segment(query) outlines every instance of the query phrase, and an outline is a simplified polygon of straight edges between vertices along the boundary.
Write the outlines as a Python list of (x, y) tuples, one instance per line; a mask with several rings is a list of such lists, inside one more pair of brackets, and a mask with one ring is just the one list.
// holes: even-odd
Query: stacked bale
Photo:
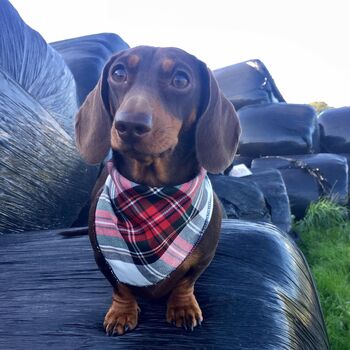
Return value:
[(328, 153), (341, 153), (350, 154), (350, 107), (339, 108), (329, 109), (325, 111), (320, 114), (318, 120), (320, 128), (320, 134), (322, 151)]
[(262, 156), (288, 155), (316, 153), (319, 149), (319, 136), (316, 111), (309, 105), (277, 103), (276, 104), (254, 105), (245, 107), (238, 111), (238, 115), (241, 123), (242, 132), (239, 144), (239, 154), (243, 156), (256, 158)]
[(210, 175), (213, 188), (221, 201), (226, 212), (227, 218), (246, 220), (254, 222), (263, 222), (272, 223), (280, 229), (287, 233), (291, 232), (291, 216), (289, 202), (286, 187), (283, 179), (279, 171), (275, 169), (252, 169), (253, 173), (249, 176), (237, 177), (218, 175)]
[(255, 183), (261, 190), (265, 198), (266, 203), (271, 215), (271, 222), (280, 229), (287, 233), (291, 233), (292, 225), (290, 205), (287, 191), (285, 183), (280, 171), (273, 169), (252, 169), (253, 175), (251, 176), (243, 178)]
[[(65, 61), (58, 52), (45, 42), (41, 35), (25, 24), (17, 12), (8, 1), (2, 0), (0, 4), (1, 19), (0, 24), (0, 233), (7, 233), (19, 231), (62, 228), (71, 226), (90, 197), (91, 190), (96, 180), (98, 169), (86, 165), (81, 159), (75, 147), (74, 134), (74, 117), (79, 105), (76, 90), (76, 81)], [(82, 55), (74, 57), (82, 46), (78, 44), (85, 39), (76, 39), (55, 45), (66, 52), (75, 52), (70, 56), (71, 68), (75, 66), (82, 76), (87, 75), (91, 84), (95, 83), (92, 78), (97, 80), (109, 51), (124, 47), (126, 43), (104, 35), (105, 43), (110, 39), (114, 40), (101, 54), (101, 58), (91, 63), (81, 60)], [(92, 86), (88, 85), (78, 94), (81, 98)], [(74, 45), (74, 50), (69, 51), (69, 43)], [(92, 77), (88, 75), (91, 70), (97, 73)], [(90, 43), (97, 38), (87, 38)]]
[(251, 169), (264, 168), (273, 168), (279, 170), (285, 182), (292, 212), (299, 220), (303, 217), (308, 206), (311, 202), (323, 197), (327, 197), (339, 204), (346, 204), (348, 200), (349, 183), (347, 157), (335, 154), (317, 154), (320, 150), (337, 153), (349, 151), (349, 146), (350, 108), (333, 109), (325, 112), (317, 119), (315, 110), (310, 105), (287, 104), (283, 103), (271, 104), (261, 105), (250, 105), (239, 110), (238, 114), (242, 128), (242, 134), (239, 147), (239, 156), (236, 163), (241, 157), (244, 161), (247, 157), (259, 158), (252, 161)]
[(227, 176), (210, 174), (210, 179), (214, 190), (221, 202), (225, 211), (227, 218), (232, 219), (238, 219), (256, 222), (264, 222), (271, 223), (271, 216), (267, 207), (264, 195), (258, 185), (253, 182), (243, 180), (244, 179)]
[(78, 102), (81, 105), (90, 91), (94, 88), (99, 78), (103, 68), (106, 62), (113, 53), (129, 48), (128, 44), (123, 41), (118, 35), (111, 33), (102, 33), (54, 42), (50, 44), (56, 51), (60, 53), (73, 75), (76, 83)]
[(261, 104), (275, 102), (285, 102), (274, 81), (264, 64), (259, 59), (253, 59), (216, 70), (213, 72), (216, 79), (225, 96), (230, 100), (237, 110), (247, 105), (256, 104)]
[(243, 156), (239, 155), (241, 154), (236, 154), (232, 163), (224, 172), (225, 175), (229, 175), (233, 167), (242, 164), (249, 168), (251, 167), (252, 160), (255, 158)]
[(335, 202), (344, 205), (348, 202), (348, 166), (346, 158), (335, 154), (313, 154), (311, 155), (296, 155), (289, 157), (263, 157), (252, 161), (252, 169), (259, 169), (274, 168), (280, 171), (285, 183), (287, 190), (292, 212), (298, 220), (303, 217), (308, 206), (311, 202), (316, 201), (321, 197), (326, 197), (331, 199)]
[[(341, 108), (335, 108), (329, 109), (325, 111), (320, 114), (318, 119), (320, 131), (320, 144), (322, 152), (336, 153), (345, 157), (348, 162), (348, 166), (350, 166), (350, 107), (343, 107)], [(349, 191), (350, 189), (350, 177), (349, 179)]]
[[(266, 103), (246, 106), (238, 111), (238, 115), (241, 123), (242, 133), (239, 145), (239, 156), (235, 159), (234, 163), (242, 163), (249, 164), (248, 160), (265, 156), (304, 154), (311, 154), (319, 150), (319, 135), (316, 112), (311, 106), (298, 104), (274, 103)], [(289, 232), (291, 225), (291, 212), (288, 200), (279, 200), (272, 203), (275, 213), (273, 222)], [(278, 181), (278, 178), (272, 179), (265, 173), (260, 180), (260, 186), (273, 186), (267, 185), (269, 181)], [(285, 178), (283, 173), (279, 173), (278, 167), (271, 166), (270, 168), (277, 172), (280, 179), (284, 182)], [(285, 186), (285, 192), (290, 200), (289, 186)], [(271, 190), (271, 188), (265, 188), (265, 198)], [(294, 213), (294, 206), (292, 206), (292, 212)]]

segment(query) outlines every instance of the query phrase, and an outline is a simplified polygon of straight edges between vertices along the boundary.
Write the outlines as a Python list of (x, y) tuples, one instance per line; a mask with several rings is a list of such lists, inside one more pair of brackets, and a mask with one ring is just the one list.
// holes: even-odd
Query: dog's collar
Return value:
[(179, 186), (151, 187), (135, 183), (122, 176), (110, 161), (108, 167), (109, 174), (102, 193), (98, 201), (95, 218), (95, 228), (98, 246), (118, 281), (135, 286), (146, 286), (153, 285), (169, 276), (188, 257), (199, 242), (210, 221), (213, 204), (213, 193), (210, 181), (204, 169), (193, 179)]

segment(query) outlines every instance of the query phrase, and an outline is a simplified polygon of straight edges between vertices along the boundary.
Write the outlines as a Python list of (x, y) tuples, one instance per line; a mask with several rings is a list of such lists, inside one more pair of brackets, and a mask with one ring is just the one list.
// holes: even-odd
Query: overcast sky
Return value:
[(85, 35), (103, 32), (112, 32), (118, 34), (131, 46), (146, 45), (179, 47), (195, 55), (214, 69), (255, 58), (262, 60), (269, 70), (286, 101), (290, 103), (309, 103), (315, 101), (324, 101), (333, 107), (350, 106), (350, 17), (349, 0), (317, 0), (215, 0), (129, 0), (10, 0), (27, 24), (37, 31), (49, 42)]

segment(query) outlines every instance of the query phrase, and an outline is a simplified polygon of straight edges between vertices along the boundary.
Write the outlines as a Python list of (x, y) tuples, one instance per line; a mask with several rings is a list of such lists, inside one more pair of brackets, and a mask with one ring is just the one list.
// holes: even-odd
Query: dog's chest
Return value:
[(116, 169), (110, 166), (109, 174), (102, 193), (98, 201), (95, 216), (96, 237), (99, 248), (117, 280), (127, 284), (140, 287), (154, 285), (165, 279), (180, 266), (183, 261), (189, 256), (200, 241), (210, 221), (213, 203), (213, 194), (210, 182), (204, 170), (195, 178), (187, 183), (178, 186), (157, 188), (140, 185), (127, 180), (118, 173)]

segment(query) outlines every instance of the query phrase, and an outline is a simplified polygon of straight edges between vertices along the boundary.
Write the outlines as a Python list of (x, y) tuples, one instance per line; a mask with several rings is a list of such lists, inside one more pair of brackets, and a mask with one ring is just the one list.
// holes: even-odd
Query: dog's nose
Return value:
[(141, 113), (118, 112), (115, 117), (114, 124), (119, 136), (124, 140), (126, 140), (129, 138), (136, 139), (140, 138), (144, 136), (151, 131), (152, 127), (152, 115)]

